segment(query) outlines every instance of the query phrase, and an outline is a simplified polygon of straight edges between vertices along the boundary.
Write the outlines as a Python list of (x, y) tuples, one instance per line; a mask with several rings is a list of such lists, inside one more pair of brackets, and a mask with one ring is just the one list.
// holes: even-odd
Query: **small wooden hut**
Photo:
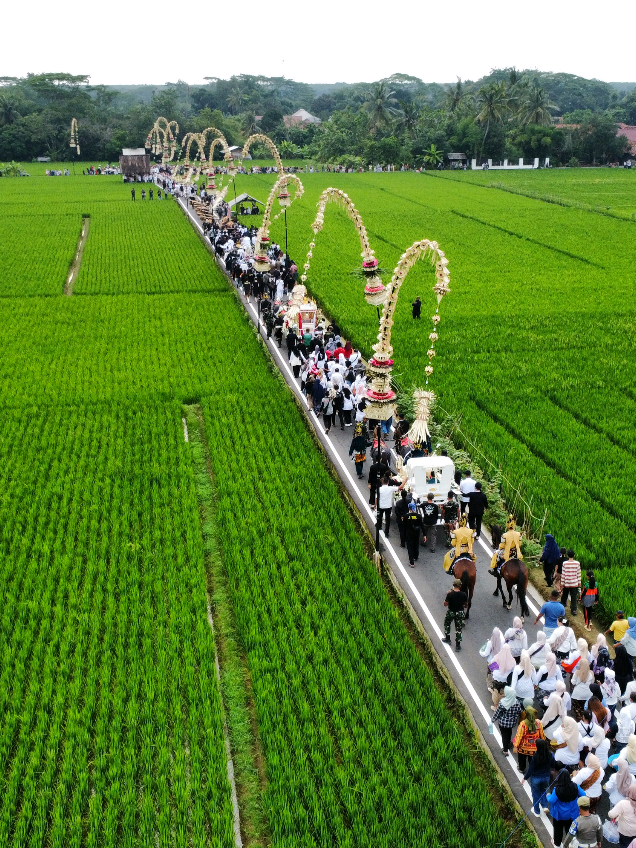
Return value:
[(122, 154), (119, 158), (119, 162), (122, 175), (126, 178), (133, 178), (150, 174), (150, 157), (144, 148), (134, 148), (132, 149), (122, 149)]

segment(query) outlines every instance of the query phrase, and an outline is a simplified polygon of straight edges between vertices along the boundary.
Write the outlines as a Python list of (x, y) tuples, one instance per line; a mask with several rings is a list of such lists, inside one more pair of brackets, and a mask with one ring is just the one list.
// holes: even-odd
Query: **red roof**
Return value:
[(632, 126), (621, 123), (618, 123), (617, 136), (626, 136), (630, 144), (630, 153), (636, 154), (636, 126)]

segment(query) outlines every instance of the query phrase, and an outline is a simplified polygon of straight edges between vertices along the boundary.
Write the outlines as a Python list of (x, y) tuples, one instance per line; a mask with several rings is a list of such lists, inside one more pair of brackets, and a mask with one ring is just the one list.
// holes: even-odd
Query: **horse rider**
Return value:
[(455, 561), (463, 554), (468, 554), (473, 561), (477, 561), (473, 551), (473, 539), (475, 535), (475, 531), (466, 526), (466, 517), (462, 516), (459, 523), (459, 527), (451, 532), (451, 540), (454, 540), (454, 548), (447, 553), (445, 557), (443, 566), (445, 571), (450, 572), (451, 568)]
[(491, 567), (488, 572), (493, 576), (498, 577), (503, 564), (512, 558), (523, 560), (523, 556), (521, 550), (521, 541), (522, 533), (516, 530), (516, 524), (513, 516), (510, 514), (506, 527), (506, 531), (502, 536), (502, 541), (499, 546), (499, 550), (494, 553), (491, 562)]

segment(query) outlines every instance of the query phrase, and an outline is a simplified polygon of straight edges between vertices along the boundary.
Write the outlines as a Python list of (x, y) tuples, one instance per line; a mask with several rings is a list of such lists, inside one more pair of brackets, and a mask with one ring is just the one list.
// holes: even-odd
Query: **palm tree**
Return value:
[(10, 95), (0, 95), (0, 123), (3, 125), (8, 125), (13, 123), (19, 116), (16, 99)]
[(399, 102), (401, 107), (396, 119), (396, 123), (400, 126), (404, 128), (406, 134), (412, 138), (419, 116), (419, 111), (415, 103), (411, 101), (400, 100)]
[(446, 90), (445, 101), (447, 111), (452, 114), (458, 111), (459, 108), (464, 100), (466, 93), (463, 87), (462, 81), (460, 77), (457, 77), (457, 83), (453, 86), (448, 86)]
[(247, 95), (241, 92), (240, 87), (236, 86), (231, 91), (227, 98), (227, 104), (233, 114), (238, 115), (243, 109), (248, 99)]
[(480, 110), (475, 120), (486, 127), (482, 143), (482, 150), (484, 146), (491, 124), (498, 124), (503, 122), (509, 107), (508, 96), (505, 81), (497, 83), (492, 83), (480, 89), (478, 93), (478, 102)]
[(547, 126), (551, 125), (552, 118), (550, 112), (558, 108), (557, 105), (550, 100), (544, 89), (535, 83), (524, 90), (521, 95), (517, 115), (520, 125), (525, 126), (531, 124), (536, 125)]
[(396, 114), (398, 102), (394, 96), (395, 92), (388, 90), (387, 82), (383, 81), (373, 86), (372, 90), (366, 94), (365, 99), (361, 107), (368, 115), (372, 131), (389, 125)]
[(429, 164), (434, 167), (438, 164), (443, 161), (443, 152), (437, 149), (436, 145), (431, 144), (430, 148), (427, 149), (423, 158), (425, 163)]

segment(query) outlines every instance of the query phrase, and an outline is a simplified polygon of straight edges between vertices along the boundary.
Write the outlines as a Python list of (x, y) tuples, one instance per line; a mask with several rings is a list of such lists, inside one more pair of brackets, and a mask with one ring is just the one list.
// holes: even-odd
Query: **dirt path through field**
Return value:
[(83, 215), (82, 222), (82, 228), (73, 260), (70, 267), (68, 276), (64, 286), (64, 295), (69, 296), (73, 295), (73, 289), (74, 283), (79, 273), (84, 250), (90, 227), (90, 217)]

